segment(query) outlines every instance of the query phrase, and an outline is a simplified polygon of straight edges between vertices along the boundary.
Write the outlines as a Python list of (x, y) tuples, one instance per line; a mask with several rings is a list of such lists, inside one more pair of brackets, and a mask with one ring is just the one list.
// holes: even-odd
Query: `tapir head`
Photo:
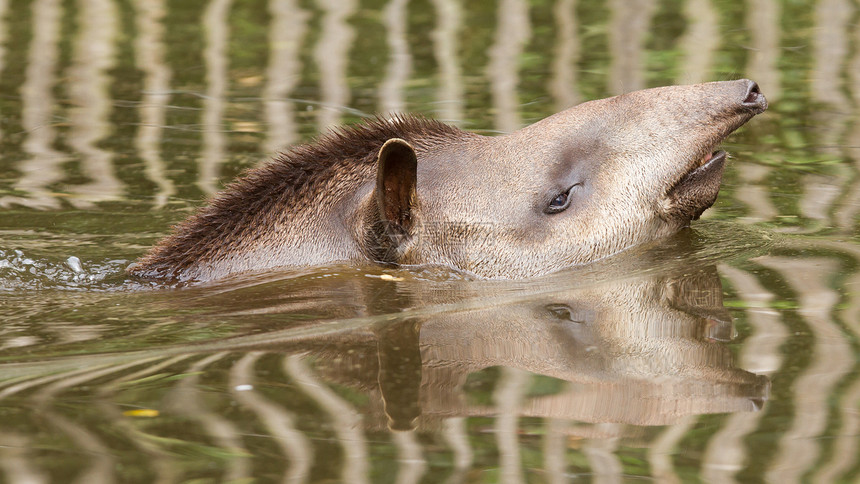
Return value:
[(391, 139), (380, 149), (375, 201), (384, 230), (384, 259), (403, 264), (445, 264), (486, 277), (528, 277), (603, 258), (627, 248), (671, 234), (698, 218), (716, 199), (726, 159), (725, 151), (714, 151), (724, 138), (768, 106), (754, 81), (740, 80), (649, 89), (581, 104), (513, 133), (497, 137), (472, 137), (447, 143), (426, 143), (415, 147), (400, 139)]

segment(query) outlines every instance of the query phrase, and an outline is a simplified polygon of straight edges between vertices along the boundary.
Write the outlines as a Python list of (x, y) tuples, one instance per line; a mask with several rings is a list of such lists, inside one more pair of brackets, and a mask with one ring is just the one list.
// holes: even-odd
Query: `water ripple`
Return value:
[(85, 290), (100, 290), (119, 289), (118, 284), (124, 283), (124, 269), (128, 264), (128, 260), (82, 261), (77, 256), (59, 257), (50, 259), (30, 257), (21, 249), (8, 250), (0, 249), (0, 291), (52, 289)]

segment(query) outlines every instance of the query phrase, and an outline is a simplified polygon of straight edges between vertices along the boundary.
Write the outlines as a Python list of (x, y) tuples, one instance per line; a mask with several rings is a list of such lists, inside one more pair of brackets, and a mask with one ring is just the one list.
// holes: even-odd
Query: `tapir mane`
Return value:
[(302, 232), (294, 225), (306, 223), (314, 213), (321, 218), (320, 207), (330, 207), (333, 200), (341, 199), (375, 178), (375, 169), (379, 148), (390, 138), (401, 138), (414, 145), (417, 151), (423, 151), (438, 143), (459, 139), (470, 134), (457, 128), (438, 121), (412, 115), (399, 115), (389, 118), (376, 118), (362, 123), (334, 129), (311, 143), (298, 145), (279, 153), (271, 160), (246, 172), (214, 197), (192, 217), (174, 227), (171, 233), (128, 270), (139, 276), (180, 279), (195, 278), (194, 274), (185, 274), (191, 269), (243, 251), (255, 244), (268, 242), (290, 246), (291, 233)]

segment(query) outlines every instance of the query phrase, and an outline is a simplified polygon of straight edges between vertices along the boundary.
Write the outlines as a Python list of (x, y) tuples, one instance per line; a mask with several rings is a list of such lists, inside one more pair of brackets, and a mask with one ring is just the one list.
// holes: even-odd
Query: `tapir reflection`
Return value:
[[(386, 425), (393, 429), (433, 428), (451, 416), (492, 416), (498, 408), (486, 399), (487, 385), (496, 385), (499, 367), (515, 368), (530, 373), (532, 379), (549, 378), (554, 391), (522, 396), (517, 412), (521, 415), (572, 419), (585, 422), (609, 422), (659, 426), (691, 414), (749, 411), (760, 409), (769, 392), (769, 380), (734, 366), (728, 344), (735, 334), (731, 317), (722, 304), (722, 288), (715, 268), (707, 267), (682, 275), (642, 276), (528, 297), (523, 300), (496, 300), (483, 307), (473, 307), (425, 317), (406, 318), (379, 324), (371, 330), (356, 331), (305, 346), (314, 357), (316, 369), (328, 380), (365, 390), (370, 397), (367, 410), (370, 425)], [(476, 379), (484, 382), (480, 389), (469, 383)]]

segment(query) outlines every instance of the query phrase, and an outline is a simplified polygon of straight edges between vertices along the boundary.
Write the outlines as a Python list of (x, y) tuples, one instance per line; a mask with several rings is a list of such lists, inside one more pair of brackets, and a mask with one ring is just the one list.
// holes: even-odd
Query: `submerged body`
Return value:
[(231, 185), (133, 265), (128, 272), (141, 277), (204, 281), (251, 270), (318, 265), (344, 261), (407, 265), (441, 264), (489, 278), (518, 278), (536, 276), (603, 258), (629, 247), (666, 236), (689, 224), (716, 201), (726, 155), (715, 148), (725, 137), (768, 106), (753, 81), (741, 80), (685, 86), (655, 88), (581, 104), (513, 133), (496, 137), (485, 137), (437, 122), (413, 117), (380, 120), (335, 131), (312, 144), (299, 146), (252, 170)]

